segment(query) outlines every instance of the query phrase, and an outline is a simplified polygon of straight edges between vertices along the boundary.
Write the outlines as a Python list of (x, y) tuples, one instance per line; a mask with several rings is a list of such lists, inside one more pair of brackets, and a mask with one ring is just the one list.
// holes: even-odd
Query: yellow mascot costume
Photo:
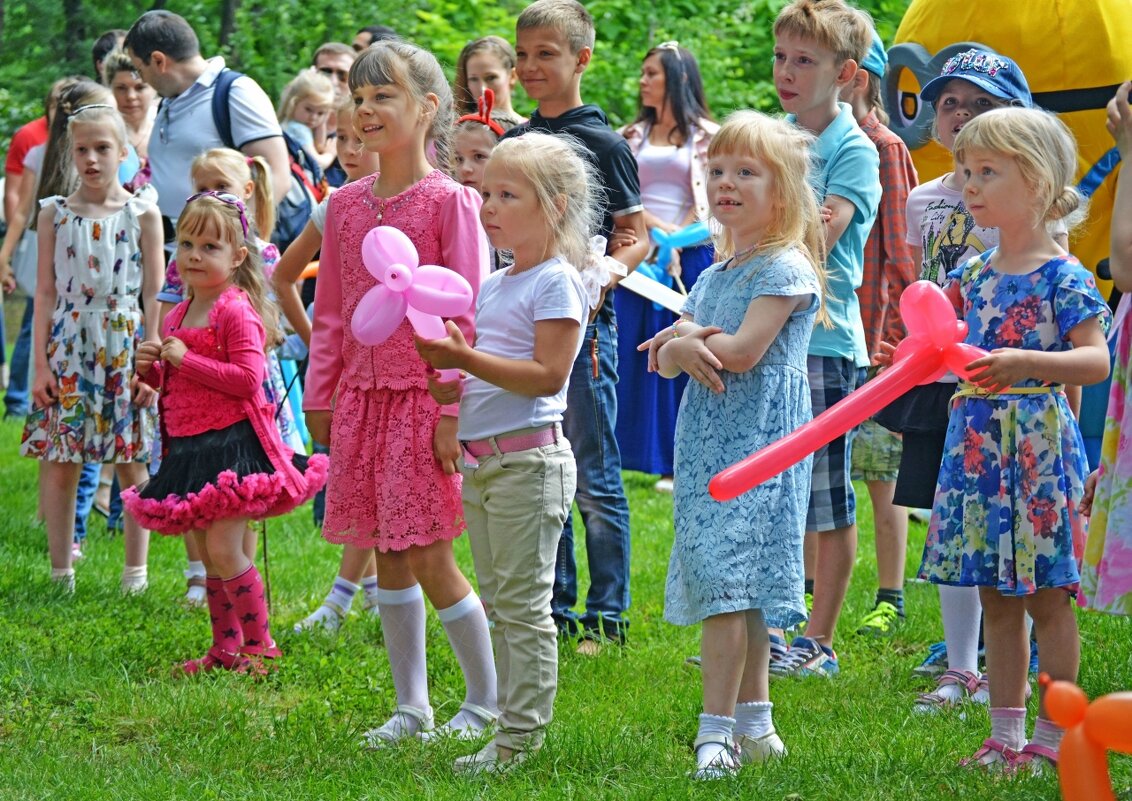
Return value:
[[(947, 58), (972, 47), (985, 48), (1010, 57), (1020, 66), (1032, 91), (1035, 105), (1058, 114), (1073, 131), (1079, 145), (1079, 186), (1091, 199), (1089, 219), (1070, 242), (1070, 249), (1094, 274), (1108, 255), (1110, 222), (1119, 160), (1105, 126), (1105, 107), (1120, 83), (1132, 77), (1132, 3), (1127, 0), (1076, 0), (1071, 3), (1025, 2), (1021, 0), (996, 5), (992, 13), (980, 3), (955, 4), (952, 0), (913, 0), (902, 19), (889, 54), (890, 66), (886, 81), (885, 101), (892, 118), (890, 126), (909, 146), (921, 180), (933, 179), (952, 169), (951, 155), (931, 139), (932, 108), (919, 100), (919, 87), (938, 75)], [(1103, 294), (1110, 294), (1111, 281), (1098, 280)]]

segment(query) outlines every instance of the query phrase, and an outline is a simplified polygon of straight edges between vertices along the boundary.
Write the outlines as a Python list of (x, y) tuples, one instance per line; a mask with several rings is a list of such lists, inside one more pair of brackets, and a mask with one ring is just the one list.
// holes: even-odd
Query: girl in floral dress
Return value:
[[(45, 517), (53, 579), (69, 590), (74, 588), (72, 553), (77, 485), (83, 462), (115, 464), (122, 488), (146, 479), (155, 427), (152, 390), (136, 381), (133, 356), (142, 335), (142, 311), (146, 320), (157, 320), (156, 292), (160, 284), (162, 264), (160, 216), (153, 204), (124, 190), (117, 171), (127, 154), (127, 134), (121, 114), (110, 104), (94, 103), (73, 109), (62, 108), (51, 136), (67, 143), (73, 165), (63, 176), (77, 176), (78, 187), (71, 195), (44, 197), (38, 217), (38, 277), (35, 303), (33, 408), (25, 424), (20, 454), (40, 460), (40, 500)], [(146, 589), (148, 533), (130, 516), (124, 526), (126, 555), (121, 587), (127, 593)], [(147, 327), (147, 337), (156, 338), (156, 326)]]
[(1065, 384), (1087, 385), (1105, 379), (1109, 360), (1104, 334), (1111, 315), (1090, 274), (1049, 235), (1046, 223), (1075, 213), (1082, 200), (1073, 186), (1077, 150), (1071, 135), (1057, 117), (1032, 109), (1009, 108), (990, 111), (969, 122), (957, 136), (955, 154), (964, 182), (964, 202), (979, 226), (999, 228), (1001, 243), (950, 272), (948, 287), (970, 329), (966, 341), (990, 352), (969, 365), (971, 383), (961, 382), (953, 400), (941, 469), (920, 575), (937, 584), (978, 587), (984, 611), (992, 734), (965, 764), (1035, 770), (1056, 761), (1062, 732), (1048, 718), (1042, 702), (1031, 742), (1025, 740), (1028, 645), (1024, 611), (1034, 619), (1041, 669), (1056, 679), (1076, 680), (1080, 646), (1071, 599), (1079, 584), (1078, 559), (1084, 543), (1083, 517), (1077, 511), (1088, 469), (1082, 438), (1065, 396)]
[[(1121, 180), (1117, 189), (1111, 232), (1110, 266), (1115, 284), (1124, 294), (1117, 311), (1116, 335), (1116, 357), (1101, 450), (1101, 466), (1088, 480), (1081, 512), (1091, 515), (1088, 539), (1081, 565), (1082, 584), (1079, 602), (1082, 606), (1113, 614), (1132, 615), (1132, 444), (1132, 419), (1125, 410), (1132, 391), (1132, 291), (1132, 180)], [(1109, 129), (1123, 158), (1132, 158), (1132, 111), (1127, 100), (1132, 83), (1125, 83), (1109, 105)]]

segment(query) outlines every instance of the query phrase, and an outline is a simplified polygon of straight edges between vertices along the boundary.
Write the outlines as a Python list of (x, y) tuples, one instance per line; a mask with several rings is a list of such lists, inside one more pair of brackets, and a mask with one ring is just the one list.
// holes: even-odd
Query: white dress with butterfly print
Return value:
[(135, 351), (142, 334), (141, 286), (143, 277), (139, 216), (152, 205), (153, 192), (141, 191), (114, 214), (98, 219), (79, 217), (69, 208), (65, 197), (55, 196), (41, 200), (41, 207), (53, 207), (55, 236), (54, 267), (57, 298), (46, 355), (58, 387), (58, 400), (51, 406), (33, 409), (26, 421), (21, 448), (22, 455), (55, 462), (148, 462), (150, 457), (156, 422), (153, 409), (140, 409), (132, 403), (130, 385), (134, 372)]

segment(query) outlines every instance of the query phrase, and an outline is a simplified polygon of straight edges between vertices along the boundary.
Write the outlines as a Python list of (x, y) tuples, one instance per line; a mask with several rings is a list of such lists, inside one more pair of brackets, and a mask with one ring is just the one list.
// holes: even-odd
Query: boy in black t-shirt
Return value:
[[(578, 652), (595, 654), (606, 640), (623, 643), (628, 625), (625, 614), (629, 604), (629, 512), (622, 482), (620, 453), (614, 434), (616, 420), (617, 342), (612, 298), (607, 294), (587, 327), (583, 345), (570, 376), (567, 409), (563, 427), (576, 455), (578, 485), (576, 499), (586, 532), (586, 544), (591, 581), (584, 614), (579, 617), (573, 608), (578, 598), (573, 536), (569, 518), (559, 545), (551, 610), (560, 632), (567, 637), (584, 636)], [(633, 270), (645, 256), (648, 248), (636, 161), (624, 139), (610, 128), (606, 116), (598, 106), (583, 104), (580, 93), (581, 77), (590, 61), (595, 39), (593, 18), (576, 0), (537, 0), (523, 11), (516, 24), (517, 75), (527, 94), (539, 103), (529, 122), (510, 130), (506, 136), (518, 136), (531, 129), (573, 135), (589, 150), (603, 186), (605, 203), (602, 233), (609, 240), (615, 226), (636, 232), (636, 242), (609, 250), (608, 254)]]

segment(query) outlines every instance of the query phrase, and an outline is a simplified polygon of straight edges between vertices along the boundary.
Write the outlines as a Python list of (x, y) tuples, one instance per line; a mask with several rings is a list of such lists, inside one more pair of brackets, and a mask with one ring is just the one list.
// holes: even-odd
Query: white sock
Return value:
[(298, 633), (319, 628), (329, 631), (336, 631), (341, 623), (341, 618), (337, 610), (324, 603), (301, 621), (295, 624), (294, 631)]
[(1014, 750), (1020, 750), (1026, 743), (1025, 734), (1026, 712), (1025, 708), (992, 708), (990, 712), (991, 724), (991, 737)]
[(187, 569), (183, 572), (186, 580), (199, 579), (199, 584), (189, 586), (186, 592), (185, 598), (189, 603), (203, 605), (206, 601), (207, 597), (206, 588), (204, 584), (207, 574), (203, 561), (193, 561), (189, 560)]
[(736, 705), (734, 732), (735, 736), (743, 735), (755, 739), (763, 737), (775, 731), (772, 716), (773, 702), (742, 702)]
[(51, 580), (57, 583), (61, 586), (68, 592), (74, 592), (75, 588), (75, 572), (73, 568), (52, 568), (51, 575)]
[(188, 567), (184, 572), (185, 579), (194, 578), (206, 578), (207, 574), (203, 561), (193, 561), (191, 560), (187, 562)]
[[(729, 740), (733, 738), (733, 732), (736, 722), (735, 718), (702, 713), (699, 717), (699, 728), (697, 738), (709, 735), (725, 735)], [(706, 768), (713, 765), (728, 764), (732, 758), (724, 755), (726, 748), (722, 745), (715, 743), (708, 743), (696, 749), (698, 768)]]
[(1059, 751), (1061, 741), (1064, 734), (1064, 730), (1049, 720), (1041, 718), (1037, 718), (1035, 723), (1033, 740), (1032, 738), (1031, 743), (1047, 747), (1055, 752)]
[(379, 616), (378, 595), (378, 580), (375, 574), (374, 576), (366, 576), (362, 578), (361, 585), (364, 597), (364, 601), (365, 609), (373, 616)]
[[(468, 595), (454, 605), (436, 611), (463, 672), (466, 685), (465, 703), (485, 709), (494, 717), (498, 713), (497, 690), (497, 678), (486, 615), (482, 604), (474, 591), (469, 591)], [(449, 724), (453, 728), (482, 730), (489, 721), (482, 720), (480, 716), (462, 708)]]
[(121, 591), (128, 594), (139, 593), (144, 591), (148, 587), (147, 576), (147, 565), (132, 566), (128, 565), (124, 567), (121, 579)]
[[(425, 606), (421, 586), (417, 584), (402, 590), (377, 589), (385, 644), (390, 662), (398, 704), (411, 706), (429, 712), (428, 689), (425, 644)], [(402, 715), (408, 728), (416, 727), (417, 721)], [(415, 728), (407, 734), (416, 734)]]
[(947, 648), (948, 670), (964, 670), (977, 673), (978, 637), (982, 610), (978, 587), (958, 587), (939, 585), (939, 592), (944, 633)]
[(323, 604), (328, 606), (342, 617), (349, 611), (353, 599), (360, 587), (339, 575), (335, 580), (331, 591)]

